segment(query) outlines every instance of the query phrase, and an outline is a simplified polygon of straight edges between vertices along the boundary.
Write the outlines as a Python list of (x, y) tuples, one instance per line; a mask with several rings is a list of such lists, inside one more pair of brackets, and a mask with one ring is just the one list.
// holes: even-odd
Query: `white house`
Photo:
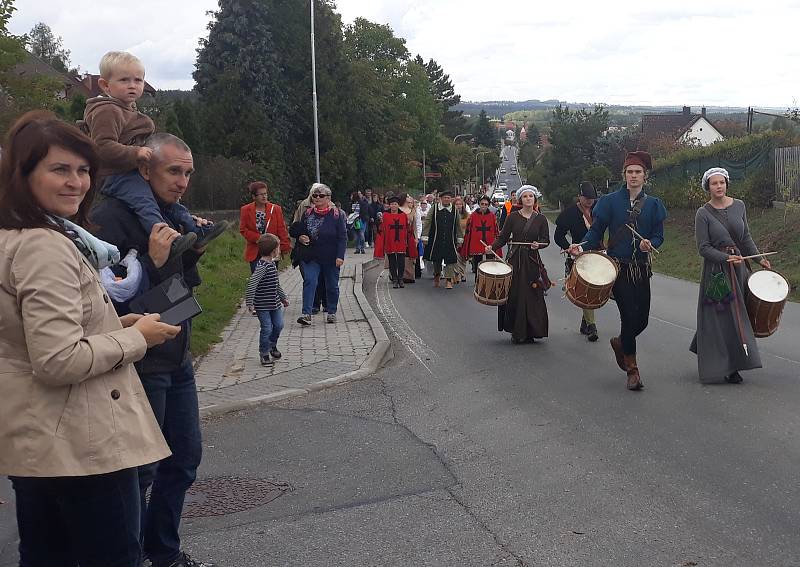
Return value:
[(684, 106), (681, 113), (659, 114), (646, 114), (642, 116), (641, 129), (644, 139), (651, 140), (669, 138), (682, 142), (705, 146), (726, 139), (707, 118), (705, 107), (701, 108), (701, 114), (692, 114), (690, 107)]

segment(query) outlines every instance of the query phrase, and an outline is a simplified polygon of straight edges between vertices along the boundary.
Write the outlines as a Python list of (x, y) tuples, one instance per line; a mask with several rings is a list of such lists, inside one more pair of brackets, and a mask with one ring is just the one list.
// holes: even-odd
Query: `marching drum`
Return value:
[(596, 252), (585, 252), (577, 256), (565, 284), (567, 298), (576, 306), (586, 309), (597, 309), (603, 306), (608, 301), (619, 270), (617, 263), (606, 255)]
[(492, 260), (487, 260), (482, 262), (478, 265), (474, 295), (475, 299), (482, 304), (492, 306), (504, 305), (507, 301), (511, 285), (512, 277), (512, 268), (504, 262)]
[(762, 338), (770, 336), (777, 330), (783, 310), (789, 294), (790, 288), (787, 280), (777, 272), (765, 269), (752, 273), (747, 281), (748, 292), (746, 300), (747, 311), (750, 319), (755, 337)]

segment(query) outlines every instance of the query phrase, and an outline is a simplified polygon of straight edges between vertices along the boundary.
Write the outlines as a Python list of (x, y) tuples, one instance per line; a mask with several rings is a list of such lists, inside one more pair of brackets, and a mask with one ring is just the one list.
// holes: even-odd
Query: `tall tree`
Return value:
[(485, 110), (481, 110), (476, 124), (473, 131), (476, 142), (480, 145), (488, 147), (495, 147), (497, 142), (497, 135), (495, 130), (489, 122), (488, 117)]
[(76, 71), (70, 68), (70, 51), (65, 49), (63, 45), (63, 40), (61, 36), (56, 36), (47, 24), (40, 22), (34, 26), (27, 35), (27, 39), (28, 47), (32, 54), (46, 62), (52, 67), (64, 73)]
[(461, 101), (460, 95), (456, 94), (454, 86), (450, 78), (436, 61), (431, 58), (426, 64), (421, 56), (417, 55), (414, 62), (425, 68), (431, 87), (432, 94), (437, 102), (441, 105), (442, 113), (442, 123), (446, 137), (452, 138), (465, 131), (466, 122), (461, 111), (450, 110)]

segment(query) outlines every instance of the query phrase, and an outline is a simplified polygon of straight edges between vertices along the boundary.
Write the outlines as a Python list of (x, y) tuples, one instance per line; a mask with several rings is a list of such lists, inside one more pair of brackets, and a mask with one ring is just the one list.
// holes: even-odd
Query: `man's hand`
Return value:
[(175, 337), (181, 330), (181, 326), (175, 326), (160, 322), (160, 314), (146, 314), (138, 319), (133, 326), (139, 330), (145, 338), (148, 348), (159, 345)]
[(649, 239), (644, 239), (640, 241), (639, 246), (640, 250), (644, 252), (650, 252), (654, 250), (654, 247)]
[(570, 255), (574, 257), (578, 255), (583, 252), (583, 251), (582, 247), (577, 244), (571, 244), (567, 249), (567, 251)]
[(308, 245), (310, 243), (310, 239), (308, 235), (300, 235), (297, 240), (302, 244), (304, 245)]
[(344, 259), (338, 258), (337, 258), (335, 262), (335, 264), (337, 268), (341, 267), (344, 263)]
[(211, 223), (213, 222), (209, 220), (195, 215), (191, 215), (192, 218), (195, 222), (198, 227), (204, 227), (214, 223)]
[(137, 151), (137, 160), (141, 162), (149, 162), (151, 158), (153, 152), (151, 148), (145, 147), (139, 147)]
[(120, 317), (120, 321), (122, 324), (123, 328), (127, 328), (132, 326), (138, 320), (144, 316), (136, 313), (130, 313)]
[(180, 233), (171, 228), (165, 223), (156, 223), (153, 227), (149, 240), (148, 247), (148, 253), (155, 267), (160, 268), (164, 265), (169, 257), (171, 246), (175, 239), (179, 237)]

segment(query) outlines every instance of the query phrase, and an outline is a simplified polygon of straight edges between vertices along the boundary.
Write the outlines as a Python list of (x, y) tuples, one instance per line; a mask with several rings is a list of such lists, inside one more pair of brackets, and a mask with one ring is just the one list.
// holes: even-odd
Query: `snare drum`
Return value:
[(573, 304), (584, 309), (597, 309), (603, 306), (608, 300), (619, 271), (617, 263), (607, 255), (596, 252), (585, 252), (576, 257), (570, 273), (566, 279), (565, 288), (566, 296)]
[(747, 284), (748, 292), (746, 302), (747, 310), (755, 337), (763, 338), (771, 335), (777, 330), (783, 310), (789, 294), (790, 287), (788, 282), (780, 273), (766, 269), (752, 273), (748, 279)]
[(474, 296), (477, 301), (485, 305), (495, 306), (503, 305), (507, 302), (511, 285), (512, 277), (512, 268), (503, 262), (492, 260), (487, 260), (480, 263), (477, 270)]

